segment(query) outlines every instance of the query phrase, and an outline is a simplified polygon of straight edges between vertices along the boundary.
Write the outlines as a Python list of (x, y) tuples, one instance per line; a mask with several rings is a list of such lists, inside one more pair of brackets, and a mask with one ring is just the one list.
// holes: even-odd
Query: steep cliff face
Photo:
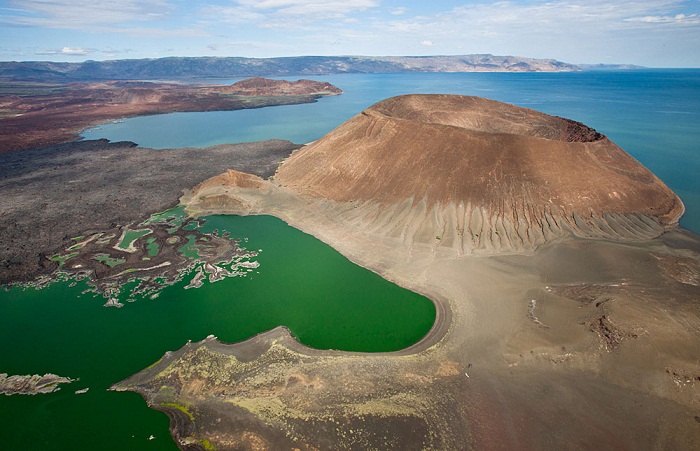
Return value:
[(281, 167), (275, 177), (276, 182), (307, 199), (333, 202), (328, 204), (338, 219), (374, 234), (399, 238), (408, 246), (421, 243), (452, 247), (459, 254), (479, 252), (517, 252), (530, 250), (548, 241), (570, 234), (619, 240), (651, 238), (676, 225), (684, 210), (682, 202), (663, 182), (603, 135), (577, 122), (481, 98), (445, 95), (409, 95), (387, 99), (367, 109), (319, 140), (293, 154)]

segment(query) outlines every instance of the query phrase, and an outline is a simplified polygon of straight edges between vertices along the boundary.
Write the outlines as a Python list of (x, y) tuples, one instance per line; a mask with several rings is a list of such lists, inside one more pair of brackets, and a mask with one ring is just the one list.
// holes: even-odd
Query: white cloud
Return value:
[(67, 47), (67, 46), (60, 49), (51, 49), (40, 51), (35, 52), (36, 55), (53, 55), (76, 56), (86, 56), (91, 54), (95, 50), (89, 50), (81, 48)]
[(11, 3), (17, 12), (14, 16), (5, 17), (5, 20), (17, 24), (39, 26), (50, 28), (79, 28), (84, 25), (99, 26), (97, 25), (115, 24), (134, 21), (147, 21), (159, 19), (167, 13), (171, 8), (166, 0), (16, 0)]
[(623, 28), (625, 22), (641, 16), (646, 18), (666, 20), (666, 16), (677, 21), (692, 21), (697, 19), (697, 14), (670, 16), (649, 14), (653, 12), (668, 13), (678, 9), (683, 0), (620, 0), (616, 1), (606, 0), (556, 0), (545, 2), (525, 2), (499, 1), (488, 3), (472, 3), (429, 16), (417, 17), (406, 20), (393, 22), (391, 26), (403, 29), (430, 28), (443, 28), (448, 25), (447, 30), (454, 30), (464, 26), (468, 30), (499, 28), (505, 31), (522, 28), (529, 31), (550, 30), (564, 30), (573, 31), (569, 27), (573, 24), (578, 26), (591, 25), (597, 28)]
[(624, 20), (627, 22), (655, 23), (664, 24), (699, 25), (700, 23), (700, 14), (677, 14), (672, 16), (651, 16), (631, 17)]
[(162, 23), (172, 13), (173, 7), (165, 0), (13, 0), (14, 13), (6, 15), (1, 21), (5, 26), (22, 27), (35, 27), (53, 29), (76, 30), (94, 32), (105, 34), (128, 35), (141, 38), (164, 38), (209, 36), (205, 29), (179, 24), (175, 26), (154, 26), (153, 23)]
[[(416, 34), (437, 36), (444, 42), (462, 42), (474, 47), (475, 52), (498, 50), (494, 47), (516, 48), (527, 44), (542, 47), (560, 45), (560, 39), (567, 40), (572, 46), (586, 40), (599, 41), (607, 34), (637, 29), (644, 26), (651, 27), (656, 25), (673, 24), (692, 26), (700, 24), (700, 16), (696, 14), (676, 14), (685, 2), (680, 0), (554, 0), (545, 2), (535, 1), (520, 2), (508, 1), (499, 1), (488, 3), (471, 3), (428, 16), (420, 16), (391, 21), (385, 25), (386, 31), (405, 35)], [(611, 34), (610, 39), (620, 38)]]
[(113, 55), (128, 54), (135, 51), (129, 48), (117, 49), (109, 47), (102, 49), (92, 48), (72, 47), (66, 46), (59, 49), (49, 49), (38, 51), (34, 51), (34, 55), (51, 55), (74, 56), (78, 57), (83, 56), (87, 56), (96, 54)]
[[(552, 58), (573, 62), (599, 62), (603, 54), (611, 62), (632, 62), (645, 65), (664, 64), (674, 58), (683, 66), (698, 64), (697, 44), (700, 40), (700, 2), (693, 0), (486, 0), (448, 2), (433, 2), (422, 4), (419, 12), (407, 3), (376, 0), (206, 0), (202, 2), (177, 0), (0, 0), (0, 26), (15, 27), (1, 38), (4, 47), (19, 46), (30, 52), (64, 43), (97, 55), (105, 53), (90, 47), (106, 45), (154, 49), (149, 39), (164, 39), (181, 54), (206, 53), (263, 56), (310, 54), (429, 54), (438, 48), (445, 53), (490, 53)], [(80, 30), (84, 35), (73, 32), (65, 39), (56, 39), (60, 32), (38, 33), (28, 27)], [(53, 54), (73, 58), (58, 47)], [(134, 35), (140, 40), (127, 40)]]
[(236, 0), (236, 6), (227, 6), (213, 5), (202, 8), (200, 12), (207, 20), (221, 21), (231, 23), (256, 23), (265, 28), (298, 28), (302, 25), (321, 21), (336, 20), (353, 21), (349, 16), (380, 5), (376, 0)]
[(87, 50), (80, 48), (63, 47), (60, 52), (61, 54), (68, 55), (73, 55), (82, 56), (90, 54)]
[(238, 0), (237, 3), (242, 7), (249, 7), (257, 10), (270, 11), (274, 11), (278, 14), (300, 16), (305, 15), (322, 16), (326, 15), (335, 16), (340, 15), (340, 16), (378, 6), (377, 1), (373, 0)]
[(218, 21), (235, 24), (242, 23), (249, 23), (261, 21), (266, 17), (264, 15), (249, 8), (234, 6), (225, 6), (211, 5), (202, 8), (199, 13), (202, 18), (207, 21)]

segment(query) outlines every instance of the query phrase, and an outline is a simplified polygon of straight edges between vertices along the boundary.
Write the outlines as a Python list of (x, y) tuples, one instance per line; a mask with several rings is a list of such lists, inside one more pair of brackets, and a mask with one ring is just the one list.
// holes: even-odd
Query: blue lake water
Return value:
[(444, 93), (481, 96), (580, 121), (605, 134), (667, 183), (684, 201), (687, 211), (680, 225), (700, 233), (700, 80), (700, 70), (600, 71), (569, 73), (367, 74), (328, 75), (312, 78), (333, 83), (344, 91), (343, 95), (319, 99), (319, 103), (227, 112), (177, 113), (128, 119), (85, 131), (83, 137), (90, 139), (131, 140), (143, 146), (156, 148), (203, 147), (223, 143), (254, 141), (271, 138), (279, 138), (301, 143), (316, 140), (365, 108), (384, 98), (407, 93)]

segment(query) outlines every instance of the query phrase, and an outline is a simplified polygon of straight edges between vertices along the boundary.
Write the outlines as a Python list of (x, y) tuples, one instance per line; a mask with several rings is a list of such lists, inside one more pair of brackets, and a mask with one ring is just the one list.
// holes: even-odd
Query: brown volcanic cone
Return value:
[(408, 95), (388, 99), (374, 105), (340, 126), (321, 139), (294, 153), (281, 167), (275, 177), (276, 181), (307, 198), (336, 201), (335, 212), (339, 220), (349, 221), (372, 233), (400, 238), (409, 244), (416, 242), (453, 246), (459, 254), (477, 251), (519, 251), (531, 249), (551, 239), (570, 234), (617, 239), (645, 239), (653, 237), (676, 225), (684, 210), (682, 202), (663, 182), (603, 135), (580, 123), (482, 98), (445, 95)]

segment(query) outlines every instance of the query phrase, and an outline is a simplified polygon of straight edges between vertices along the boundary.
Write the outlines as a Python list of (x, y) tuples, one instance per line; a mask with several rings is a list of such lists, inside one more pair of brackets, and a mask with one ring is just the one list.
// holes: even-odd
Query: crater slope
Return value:
[(684, 210), (682, 202), (663, 182), (606, 137), (581, 123), (482, 98), (450, 95), (407, 95), (387, 99), (372, 106), (343, 124), (321, 139), (294, 153), (281, 167), (275, 177), (275, 182), (306, 198), (333, 200), (336, 218), (375, 234), (402, 239), (405, 244), (432, 243), (453, 248), (457, 254), (529, 251), (550, 240), (567, 235), (623, 240), (649, 239), (676, 225)]

